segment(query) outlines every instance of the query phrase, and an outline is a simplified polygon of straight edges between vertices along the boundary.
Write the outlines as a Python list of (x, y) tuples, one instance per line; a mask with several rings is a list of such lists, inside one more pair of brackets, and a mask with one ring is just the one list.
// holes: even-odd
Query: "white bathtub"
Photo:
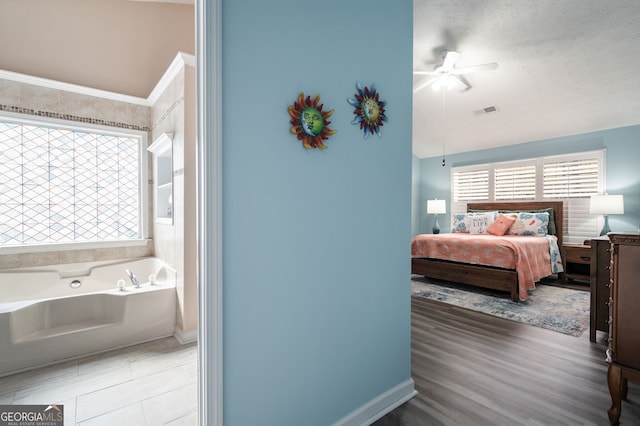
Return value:
[[(11, 374), (19, 371), (60, 361), (168, 336), (174, 333), (176, 313), (176, 271), (154, 257), (133, 260), (81, 263), (33, 268), (0, 270), (0, 376)], [(142, 284), (139, 288), (134, 287), (124, 269), (134, 272)], [(117, 288), (118, 280), (124, 280), (126, 284), (123, 291)], [(156, 278), (153, 284), (148, 281), (153, 274)]]

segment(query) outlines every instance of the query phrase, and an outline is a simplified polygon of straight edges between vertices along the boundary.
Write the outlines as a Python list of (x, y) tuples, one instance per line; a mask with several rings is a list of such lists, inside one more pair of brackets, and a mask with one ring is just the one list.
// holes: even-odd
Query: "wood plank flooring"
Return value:
[[(609, 425), (606, 412), (610, 404), (604, 358), (604, 333), (598, 333), (599, 343), (590, 343), (587, 332), (578, 338), (421, 298), (412, 298), (412, 373), (419, 395), (376, 422), (375, 426), (468, 425), (517, 425), (538, 426)], [(166, 424), (197, 425), (197, 372), (195, 344), (181, 346), (172, 337), (156, 341), (18, 374), (0, 379), (0, 404), (63, 403), (67, 425), (157, 425)], [(621, 425), (640, 425), (640, 385), (630, 382), (629, 396), (622, 406)]]
[[(531, 426), (546, 425), (609, 425), (607, 414), (610, 401), (606, 379), (607, 365), (604, 360), (606, 334), (598, 332), (598, 343), (589, 342), (588, 331), (578, 338), (521, 323), (507, 320), (422, 298), (412, 297), (412, 375), (419, 395), (377, 421), (373, 426), (472, 425), (524, 425)], [(622, 406), (621, 425), (640, 425), (640, 384), (629, 382), (629, 396)]]

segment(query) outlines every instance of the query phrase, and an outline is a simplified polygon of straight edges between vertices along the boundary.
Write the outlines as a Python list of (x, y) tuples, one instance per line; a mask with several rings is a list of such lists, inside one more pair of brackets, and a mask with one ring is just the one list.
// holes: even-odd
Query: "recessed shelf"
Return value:
[(162, 133), (148, 149), (153, 155), (154, 159), (153, 163), (154, 167), (154, 215), (157, 223), (173, 224), (173, 179), (172, 134), (168, 133)]

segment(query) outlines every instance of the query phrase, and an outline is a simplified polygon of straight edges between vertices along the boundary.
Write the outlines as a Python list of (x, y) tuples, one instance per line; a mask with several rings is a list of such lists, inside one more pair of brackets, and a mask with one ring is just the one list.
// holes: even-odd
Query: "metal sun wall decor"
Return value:
[(310, 96), (305, 97), (302, 91), (292, 106), (288, 106), (288, 111), (291, 118), (290, 122), (293, 127), (290, 128), (291, 133), (296, 134), (298, 140), (302, 141), (303, 147), (307, 149), (317, 148), (326, 150), (327, 146), (322, 142), (329, 138), (329, 136), (335, 134), (337, 130), (331, 130), (328, 126), (331, 122), (326, 119), (333, 114), (334, 109), (324, 112), (323, 109), (323, 104), (318, 105), (321, 96), (318, 93), (312, 100)]
[(356, 83), (357, 93), (354, 94), (355, 98), (347, 98), (348, 103), (355, 107), (354, 114), (357, 116), (350, 122), (353, 124), (359, 124), (364, 133), (364, 139), (368, 138), (369, 134), (377, 134), (378, 138), (381, 138), (380, 128), (387, 119), (385, 112), (385, 108), (386, 102), (379, 100), (379, 94), (373, 84), (369, 87), (363, 87), (358, 83)]

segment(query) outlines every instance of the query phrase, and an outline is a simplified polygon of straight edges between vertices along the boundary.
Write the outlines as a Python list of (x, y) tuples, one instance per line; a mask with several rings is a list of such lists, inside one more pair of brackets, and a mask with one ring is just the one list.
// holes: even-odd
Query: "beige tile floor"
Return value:
[(65, 425), (91, 426), (102, 425), (114, 426), (197, 425), (197, 347), (195, 343), (182, 345), (172, 337), (137, 345), (0, 378), (0, 404), (60, 404), (64, 406)]

